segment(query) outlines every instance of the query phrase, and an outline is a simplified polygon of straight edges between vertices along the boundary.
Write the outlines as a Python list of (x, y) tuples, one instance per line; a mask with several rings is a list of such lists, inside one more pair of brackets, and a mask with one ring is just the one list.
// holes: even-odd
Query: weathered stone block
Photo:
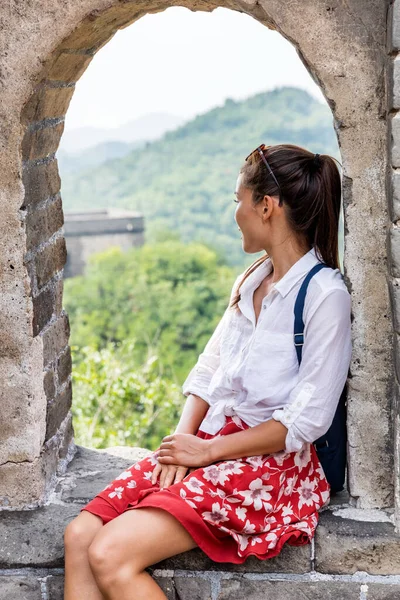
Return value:
[(56, 392), (54, 377), (54, 371), (51, 369), (44, 373), (44, 388), (46, 396), (47, 401), (49, 402), (53, 400), (54, 400)]
[(60, 140), (64, 130), (65, 122), (63, 121), (56, 124), (49, 124), (43, 127), (37, 128), (28, 128), (23, 138), (21, 146), (22, 156), (24, 160), (30, 160), (44, 158), (50, 154), (55, 153), (59, 145)]
[(51, 576), (47, 578), (47, 600), (64, 600), (64, 581), (65, 579), (63, 575), (54, 575), (56, 576)]
[(391, 265), (392, 273), (393, 277), (400, 278), (400, 229), (396, 226), (392, 226), (390, 229), (390, 253)]
[(55, 118), (64, 116), (67, 110), (73, 95), (75, 88), (74, 86), (53, 87), (47, 86), (42, 83), (26, 104), (22, 113), (22, 122), (27, 124), (31, 122), (39, 121), (50, 118)]
[(34, 576), (0, 576), (0, 600), (42, 600), (41, 587), (39, 580)]
[(32, 297), (33, 309), (33, 320), (32, 324), (33, 332), (33, 336), (38, 335), (50, 321), (55, 311), (55, 291), (53, 285), (49, 285), (46, 289), (36, 296)]
[(27, 249), (31, 250), (42, 243), (46, 241), (57, 231), (64, 225), (64, 218), (61, 197), (57, 196), (55, 200), (40, 208), (29, 211), (26, 220), (27, 242)]
[(36, 274), (37, 284), (39, 289), (45, 285), (55, 274), (62, 269), (66, 262), (67, 252), (65, 240), (63, 236), (57, 238), (52, 242), (45, 246), (41, 251), (36, 254), (35, 259)]
[(71, 350), (69, 345), (64, 352), (58, 357), (57, 362), (58, 384), (59, 386), (64, 383), (71, 373), (72, 365)]
[(393, 325), (395, 332), (400, 333), (400, 279), (390, 278), (388, 281), (388, 287), (390, 296), (393, 322)]
[(24, 166), (22, 177), (23, 184), (25, 188), (25, 196), (22, 208), (31, 207), (44, 200), (59, 193), (61, 186), (61, 181), (58, 169), (58, 163), (56, 157), (54, 159), (43, 164), (32, 164)]
[(137, 7), (132, 5), (132, 2), (111, 7), (107, 10), (93, 10), (86, 18), (81, 21), (80, 26), (73, 31), (61, 44), (60, 49), (67, 50), (75, 49), (97, 51), (109, 41), (118, 30), (132, 23), (149, 11), (144, 10), (138, 11)]
[(93, 57), (93, 55), (81, 53), (72, 53), (62, 52), (54, 58), (45, 73), (46, 79), (50, 81), (59, 81), (67, 83), (76, 82), (81, 76), (89, 65)]
[(365, 571), (372, 575), (400, 575), (400, 537), (394, 533), (394, 526), (391, 522), (361, 521), (335, 516), (328, 510), (321, 513), (315, 537), (315, 550), (316, 558), (315, 569), (320, 572), (334, 574), (351, 574), (357, 571)]
[(75, 505), (62, 506), (55, 503), (32, 510), (0, 511), (0, 568), (43, 567), (64, 567), (64, 532), (67, 525), (79, 512), (79, 507)]
[(400, 114), (397, 113), (388, 119), (388, 124), (391, 135), (392, 167), (400, 167)]
[(390, 7), (390, 11), (388, 14), (388, 30), (389, 46), (388, 51), (396, 50), (400, 50), (400, 11), (399, 0), (394, 0)]
[(49, 363), (55, 360), (63, 349), (67, 346), (70, 333), (70, 328), (68, 315), (64, 311), (57, 320), (52, 323), (43, 333), (43, 367), (46, 368)]
[(361, 597), (367, 600), (400, 600), (400, 584), (395, 585), (389, 584), (368, 583), (362, 585), (361, 588), (365, 595)]
[(239, 598), (246, 598), (246, 600), (265, 600), (269, 599), (286, 600), (292, 600), (295, 598), (307, 598), (314, 600), (359, 600), (360, 594), (360, 585), (357, 583), (330, 581), (309, 581), (254, 580), (245, 576), (239, 579), (234, 576), (231, 578), (222, 580), (220, 592), (218, 596), (218, 600), (236, 600)]
[(65, 417), (66, 417), (72, 405), (72, 383), (70, 380), (63, 389), (47, 407), (46, 424), (46, 430), (45, 441), (49, 440), (58, 430)]
[(183, 599), (198, 600), (211, 600), (211, 582), (208, 580), (199, 576), (189, 577), (175, 575), (170, 577), (158, 576), (153, 577), (169, 600), (179, 600)]

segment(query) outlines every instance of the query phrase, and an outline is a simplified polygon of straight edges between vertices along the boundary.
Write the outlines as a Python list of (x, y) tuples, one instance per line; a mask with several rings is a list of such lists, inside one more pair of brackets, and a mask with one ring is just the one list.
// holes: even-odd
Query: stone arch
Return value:
[[(71, 390), (68, 316), (62, 308), (62, 270), (66, 260), (60, 181), (55, 154), (64, 126), (64, 118), (76, 84), (97, 51), (120, 29), (126, 27), (145, 14), (163, 11), (172, 3), (93, 0), (75, 0), (66, 8), (51, 0), (40, 13), (29, 7), (23, 17), (32, 50), (28, 51), (26, 39), (17, 49), (24, 32), (15, 14), (8, 15), (7, 32), (8, 70), (4, 76), (1, 135), (7, 143), (2, 156), (1, 186), (4, 204), (2, 270), (1, 367), (5, 390), (0, 467), (0, 506), (12, 509), (41, 506), (53, 491), (57, 475), (63, 473), (74, 452), (71, 416)], [(350, 503), (358, 508), (394, 507), (394, 373), (392, 316), (388, 286), (387, 237), (390, 229), (386, 191), (388, 168), (385, 75), (387, 57), (385, 47), (387, 4), (351, 0), (344, 6), (327, 7), (322, 1), (306, 0), (298, 4), (283, 3), (279, 0), (200, 2), (196, 0), (182, 0), (176, 4), (195, 10), (212, 11), (217, 5), (246, 13), (282, 35), (293, 44), (330, 106), (342, 155), (345, 226), (345, 277), (353, 298), (353, 334), (354, 348), (348, 397)]]

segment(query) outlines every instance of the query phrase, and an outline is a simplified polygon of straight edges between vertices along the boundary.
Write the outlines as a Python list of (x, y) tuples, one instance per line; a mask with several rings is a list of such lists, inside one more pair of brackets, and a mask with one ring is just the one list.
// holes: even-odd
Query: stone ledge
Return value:
[[(104, 450), (94, 450), (78, 446), (77, 451), (66, 472), (59, 480), (55, 490), (45, 506), (30, 511), (16, 511), (4, 510), (0, 512), (0, 568), (7, 569), (64, 567), (63, 533), (68, 523), (79, 514), (80, 509), (122, 471), (152, 452), (142, 448), (115, 447)], [(394, 526), (390, 520), (378, 522), (349, 519), (334, 514), (335, 510), (343, 512), (343, 504), (339, 503), (347, 495), (343, 494), (332, 500), (332, 504), (320, 513), (320, 518), (315, 538), (316, 570), (322, 573), (352, 574), (359, 570), (372, 574), (388, 575), (400, 574), (400, 537), (394, 533)], [(310, 544), (302, 547), (285, 546), (280, 555), (265, 562), (250, 556), (246, 562), (240, 565), (213, 562), (198, 548), (152, 565), (150, 571), (157, 569), (193, 571), (227, 571), (240, 574), (251, 573), (305, 574), (312, 570), (311, 556), (315, 546)]]

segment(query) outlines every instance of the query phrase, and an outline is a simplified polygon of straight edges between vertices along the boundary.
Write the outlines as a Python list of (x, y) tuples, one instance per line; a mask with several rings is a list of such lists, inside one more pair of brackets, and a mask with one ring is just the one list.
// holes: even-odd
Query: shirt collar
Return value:
[[(274, 284), (274, 289), (278, 291), (284, 298), (297, 282), (316, 264), (320, 261), (316, 254), (315, 247), (312, 247), (309, 251), (296, 261), (280, 280)], [(269, 256), (265, 261), (258, 266), (247, 278), (241, 286), (241, 297), (243, 297), (243, 291), (246, 294), (255, 290), (260, 284), (263, 279), (271, 272), (272, 268), (271, 258)]]

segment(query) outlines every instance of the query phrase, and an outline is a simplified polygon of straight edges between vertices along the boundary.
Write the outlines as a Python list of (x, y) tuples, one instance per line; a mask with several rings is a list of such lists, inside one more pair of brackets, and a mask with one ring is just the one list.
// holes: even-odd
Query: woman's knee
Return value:
[(97, 533), (103, 526), (102, 520), (101, 518), (86, 511), (82, 511), (79, 515), (72, 520), (67, 526), (64, 531), (64, 544), (66, 549), (83, 550), (87, 550)]

